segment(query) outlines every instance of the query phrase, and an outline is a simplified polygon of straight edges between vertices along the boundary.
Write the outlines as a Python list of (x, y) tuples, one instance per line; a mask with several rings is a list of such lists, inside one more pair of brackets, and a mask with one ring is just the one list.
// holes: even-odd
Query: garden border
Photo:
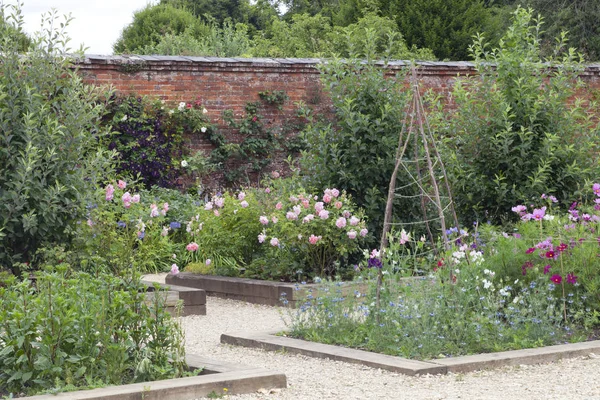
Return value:
[[(155, 293), (151, 290), (157, 283), (161, 288), (166, 290), (165, 295), (165, 299), (167, 307), (167, 311), (173, 315), (177, 312), (175, 304), (178, 301), (183, 301), (183, 306), (181, 312), (181, 316), (198, 315), (206, 315), (206, 292), (201, 289), (190, 287), (165, 284), (158, 282), (146, 281), (142, 279), (141, 283), (149, 288), (148, 295), (148, 299), (152, 298), (149, 295)], [(177, 292), (177, 296), (169, 296), (173, 292)]]
[(527, 349), (453, 357), (428, 361), (419, 361), (338, 346), (318, 343), (276, 335), (274, 332), (250, 333), (221, 334), (221, 343), (253, 348), (259, 348), (272, 351), (283, 351), (294, 354), (299, 354), (317, 358), (325, 358), (373, 367), (412, 376), (416, 375), (431, 374), (464, 373), (479, 370), (518, 365), (547, 363), (565, 358), (571, 358), (588, 355), (592, 353), (600, 354), (600, 340)]
[(204, 368), (202, 374), (198, 376), (148, 382), (63, 393), (31, 396), (23, 399), (34, 400), (105, 400), (174, 400), (193, 399), (207, 396), (212, 392), (220, 395), (226, 387), (228, 394), (237, 394), (252, 393), (262, 389), (287, 388), (287, 380), (284, 374), (263, 369), (249, 367), (237, 364), (225, 363), (194, 355), (186, 355), (186, 362), (190, 368)]

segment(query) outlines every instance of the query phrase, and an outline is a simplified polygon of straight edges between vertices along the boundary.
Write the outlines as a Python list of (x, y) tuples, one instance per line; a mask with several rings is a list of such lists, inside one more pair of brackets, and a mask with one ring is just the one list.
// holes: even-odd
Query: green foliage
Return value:
[(481, 32), (488, 31), (488, 25), (494, 26), (491, 20), (491, 10), (485, 7), (484, 2), (480, 0), (380, 0), (380, 8), (382, 15), (388, 16), (396, 21), (398, 30), (403, 34), (409, 46), (414, 46), (431, 49), (438, 59), (467, 60), (469, 55), (468, 48), (474, 35)]
[[(356, 203), (363, 207), (368, 218), (369, 230), (377, 235), (382, 226), (388, 186), (395, 162), (395, 153), (392, 149), (396, 148), (408, 98), (403, 77), (385, 78), (385, 69), (375, 63), (370, 52), (367, 63), (355, 59), (348, 62), (333, 61), (321, 66), (323, 84), (329, 89), (336, 114), (336, 123), (313, 120), (303, 132), (308, 145), (301, 159), (302, 168), (308, 182), (316, 188), (336, 187), (346, 191)], [(414, 202), (418, 188), (405, 170), (401, 170), (396, 185), (398, 194), (404, 197), (395, 202), (394, 216), (405, 223), (422, 218), (418, 202)], [(409, 143), (405, 157), (410, 161), (413, 157), (413, 148)]]
[(456, 107), (446, 134), (446, 155), (454, 189), (454, 198), (463, 219), (469, 225), (475, 220), (499, 222), (512, 218), (507, 211), (519, 202), (527, 204), (541, 193), (553, 194), (562, 199), (578, 198), (579, 184), (597, 174), (596, 156), (598, 145), (597, 134), (584, 103), (574, 98), (578, 86), (577, 73), (582, 67), (573, 49), (564, 52), (564, 37), (557, 45), (555, 57), (544, 60), (540, 57), (540, 23), (532, 19), (531, 11), (519, 9), (514, 14), (513, 24), (501, 40), (498, 48), (489, 50), (480, 37), (471, 48), (479, 75), (457, 82), (453, 92)]
[(17, 44), (17, 50), (20, 52), (27, 52), (32, 43), (32, 40), (23, 30), (24, 21), (21, 19), (19, 14), (11, 14), (7, 15), (7, 9), (3, 7), (0, 10), (0, 37), (11, 37)]
[[(69, 242), (73, 223), (81, 217), (89, 194), (96, 183), (111, 171), (109, 153), (98, 148), (98, 140), (108, 132), (100, 126), (100, 119), (104, 112), (104, 105), (100, 99), (105, 93), (100, 89), (84, 85), (74, 68), (71, 59), (62, 55), (69, 52), (66, 47), (67, 39), (63, 32), (52, 29), (59, 23), (56, 14), (48, 14), (43, 20), (47, 36), (40, 36), (32, 44), (29, 53), (20, 54), (21, 42), (13, 29), (4, 30), (0, 43), (0, 266), (10, 267), (19, 262), (29, 262), (38, 248), (45, 243)], [(15, 7), (13, 18), (16, 27), (23, 25), (20, 10)], [(2, 6), (3, 14), (10, 10), (10, 6)], [(60, 25), (68, 26), (68, 19)], [(16, 265), (13, 272), (20, 272)]]
[(166, 35), (178, 35), (186, 32), (194, 38), (202, 37), (208, 33), (209, 27), (204, 24), (190, 12), (183, 9), (177, 8), (169, 4), (160, 4), (155, 6), (149, 5), (134, 14), (133, 22), (123, 29), (121, 36), (114, 45), (114, 49), (115, 53), (135, 53), (148, 46), (151, 48), (161, 42)]
[(139, 283), (139, 276), (134, 276), (126, 282), (109, 274), (89, 275), (81, 272), (73, 273), (63, 263), (50, 271), (37, 273), (35, 283), (26, 280), (6, 288), (0, 288), (0, 341), (3, 345), (0, 358), (0, 395), (15, 393), (35, 394), (46, 391), (56, 392), (69, 388), (81, 388), (103, 385), (115, 385), (181, 377), (186, 369), (183, 342), (183, 333), (179, 324), (170, 317), (158, 288), (154, 289), (157, 294), (151, 302), (146, 302), (146, 286)]

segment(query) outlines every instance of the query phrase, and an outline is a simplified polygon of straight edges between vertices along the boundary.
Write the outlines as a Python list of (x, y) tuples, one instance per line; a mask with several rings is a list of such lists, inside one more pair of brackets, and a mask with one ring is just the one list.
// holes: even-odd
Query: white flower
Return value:
[(188, 166), (188, 162), (186, 160), (182, 160), (181, 162), (181, 166), (184, 167), (184, 168)]
[(551, 221), (554, 220), (555, 216), (547, 214), (543, 216), (543, 220)]
[(508, 292), (505, 288), (503, 288), (499, 290), (500, 295), (507, 297), (510, 296), (510, 292)]
[(127, 115), (124, 115), (121, 120), (122, 121), (124, 122), (125, 121), (129, 118), (128, 117)]
[(200, 129), (202, 133), (204, 133), (208, 130), (207, 129), (206, 127), (201, 127), (201, 129)]
[(173, 114), (174, 112), (174, 111), (172, 108), (170, 111), (169, 109), (169, 114)]
[(205, 114), (208, 112), (206, 108), (203, 108), (202, 113)]
[(178, 110), (181, 111), (185, 108), (186, 104), (185, 102), (180, 102), (178, 106)]
[(492, 283), (486, 279), (483, 279), (482, 282), (485, 289), (489, 289), (492, 285)]

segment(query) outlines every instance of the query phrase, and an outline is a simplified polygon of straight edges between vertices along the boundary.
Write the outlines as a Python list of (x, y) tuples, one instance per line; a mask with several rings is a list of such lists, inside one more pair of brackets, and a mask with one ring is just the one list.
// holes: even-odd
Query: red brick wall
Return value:
[[(78, 63), (79, 72), (87, 83), (98, 85), (112, 85), (118, 92), (155, 96), (175, 105), (181, 101), (188, 102), (200, 99), (208, 111), (208, 116), (225, 134), (229, 140), (237, 141), (236, 132), (225, 125), (222, 114), (225, 109), (232, 109), (236, 116), (243, 114), (246, 103), (259, 100), (258, 92), (284, 90), (290, 98), (281, 112), (275, 107), (267, 107), (263, 113), (265, 126), (277, 126), (294, 117), (296, 107), (294, 103), (302, 101), (313, 108), (316, 113), (332, 114), (331, 105), (319, 79), (319, 73), (315, 66), (320, 61), (315, 59), (244, 59), (167, 56), (88, 56)], [(421, 62), (418, 71), (422, 89), (431, 88), (448, 97), (457, 76), (474, 73), (473, 64), (466, 62)], [(600, 64), (588, 66), (581, 76), (587, 87), (587, 96), (591, 94), (590, 89), (600, 90)], [(195, 136), (190, 142), (193, 149), (210, 150), (211, 144), (200, 136)], [(406, 65), (402, 62), (394, 62), (389, 65), (391, 75)], [(280, 159), (272, 169), (282, 169), (283, 163)]]

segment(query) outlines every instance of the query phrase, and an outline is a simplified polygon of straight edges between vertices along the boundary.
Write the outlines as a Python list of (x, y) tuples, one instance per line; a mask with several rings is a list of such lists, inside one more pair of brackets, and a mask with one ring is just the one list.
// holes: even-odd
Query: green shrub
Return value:
[(553, 194), (561, 199), (579, 198), (580, 185), (597, 174), (598, 137), (590, 111), (581, 100), (574, 98), (580, 83), (576, 75), (582, 68), (574, 49), (565, 50), (565, 38), (561, 37), (555, 51), (556, 57), (544, 60), (540, 56), (540, 22), (532, 19), (532, 11), (519, 8), (514, 14), (513, 22), (496, 49), (489, 50), (482, 38), (477, 39), (471, 49), (478, 74), (458, 81), (452, 94), (457, 110), (451, 113), (450, 123), (445, 134), (445, 155), (454, 191), (454, 199), (461, 216), (469, 226), (475, 220), (497, 223), (512, 219), (509, 209), (520, 202), (527, 204), (542, 193)]
[[(23, 19), (19, 10), (15, 9), (16, 28), (1, 24), (0, 56), (0, 266), (11, 267), (18, 262), (30, 262), (38, 247), (46, 243), (69, 242), (72, 224), (80, 218), (94, 185), (111, 171), (109, 154), (99, 148), (98, 141), (106, 132), (100, 126), (100, 119), (105, 110), (100, 99), (104, 92), (91, 86), (86, 86), (73, 68), (72, 60), (65, 56), (67, 39), (62, 32), (51, 27), (59, 25), (54, 13), (45, 17), (46, 35), (36, 38), (27, 54), (19, 54), (19, 34)], [(2, 6), (3, 13), (10, 10), (10, 6)], [(13, 272), (20, 272), (16, 265)]]
[(139, 275), (125, 281), (108, 274), (91, 275), (79, 272), (73, 273), (63, 264), (51, 271), (37, 273), (35, 283), (26, 280), (0, 289), (0, 340), (2, 347), (0, 354), (0, 395), (25, 393), (29, 395), (47, 391), (61, 391), (67, 388), (83, 388), (93, 386), (126, 384), (183, 376), (186, 367), (181, 326), (167, 314), (162, 296), (156, 296), (154, 302), (146, 303), (146, 286), (139, 284)]

